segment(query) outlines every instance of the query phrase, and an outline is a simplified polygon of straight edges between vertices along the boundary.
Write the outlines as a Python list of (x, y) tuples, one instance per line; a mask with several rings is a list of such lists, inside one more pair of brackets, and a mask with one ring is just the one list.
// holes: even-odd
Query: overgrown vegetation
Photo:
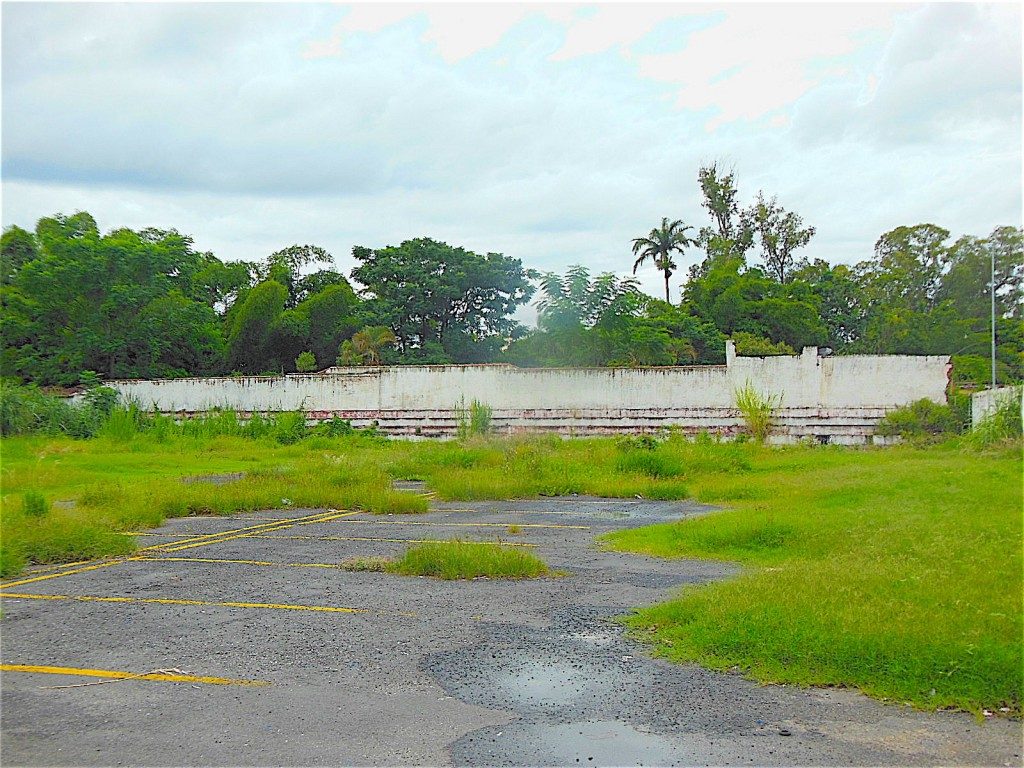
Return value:
[(911, 404), (894, 409), (886, 414), (877, 424), (875, 433), (884, 436), (897, 436), (911, 440), (937, 440), (950, 435), (959, 434), (969, 427), (970, 413), (966, 413), (967, 423), (964, 422), (964, 414), (958, 413), (949, 405), (938, 404), (928, 399), (921, 399)]
[(737, 389), (734, 394), (736, 405), (740, 412), (750, 434), (760, 443), (764, 443), (770, 433), (773, 419), (776, 412), (782, 401), (782, 394), (763, 394), (757, 391), (748, 380), (743, 387)]
[(402, 557), (388, 564), (385, 569), (390, 572), (404, 575), (429, 576), (447, 580), (481, 578), (532, 578), (549, 574), (549, 570), (545, 563), (534, 555), (519, 548), (505, 547), (498, 543), (462, 541), (457, 539), (451, 541), (426, 543), (409, 548)]
[(493, 416), (493, 409), (485, 404), (474, 398), (467, 409), (463, 398), (455, 408), (457, 423), (457, 434), (460, 440), (464, 440), (470, 437), (479, 437), (488, 435), (491, 431)]
[(985, 449), (1020, 440), (1024, 431), (1024, 417), (1022, 413), (1020, 388), (1016, 388), (1012, 394), (1005, 395), (997, 400), (994, 410), (990, 413), (965, 436), (966, 443), (976, 449)]
[(639, 611), (627, 623), (663, 657), (724, 669), (738, 668), (762, 682), (855, 686), (872, 695), (925, 708), (1007, 709), (1020, 715), (1024, 661), (1021, 643), (1022, 504), (1020, 440), (973, 454), (966, 437), (940, 446), (857, 450), (827, 447), (778, 449), (742, 446), (751, 466), (745, 474), (698, 475), (689, 481), (697, 500), (724, 505), (729, 509), (700, 518), (613, 533), (606, 540), (615, 549), (657, 556), (711, 558), (739, 562), (745, 567), (738, 577), (712, 585), (689, 588), (669, 602)]

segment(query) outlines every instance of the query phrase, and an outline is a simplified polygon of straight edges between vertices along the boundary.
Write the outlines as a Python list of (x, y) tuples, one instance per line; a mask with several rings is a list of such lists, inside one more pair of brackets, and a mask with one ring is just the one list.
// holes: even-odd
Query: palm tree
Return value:
[(397, 340), (394, 334), (389, 328), (382, 326), (367, 326), (352, 336), (351, 342), (355, 352), (370, 365), (379, 365), (381, 360), (381, 353), (384, 348), (392, 345)]
[(665, 300), (670, 303), (669, 288), (669, 280), (677, 266), (672, 259), (673, 250), (682, 254), (685, 247), (698, 244), (696, 240), (687, 236), (686, 231), (694, 229), (680, 220), (671, 222), (664, 216), (660, 227), (651, 230), (647, 237), (633, 239), (632, 253), (637, 257), (633, 267), (633, 275), (642, 263), (649, 259), (665, 275)]

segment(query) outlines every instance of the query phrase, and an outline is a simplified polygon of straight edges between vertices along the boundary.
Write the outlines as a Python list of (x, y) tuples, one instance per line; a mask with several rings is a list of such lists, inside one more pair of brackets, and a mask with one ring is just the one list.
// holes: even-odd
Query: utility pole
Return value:
[(996, 389), (997, 384), (996, 379), (996, 325), (995, 302), (996, 279), (995, 272), (995, 248), (990, 248), (991, 260), (991, 289), (990, 293), (991, 297), (991, 370), (992, 390)]

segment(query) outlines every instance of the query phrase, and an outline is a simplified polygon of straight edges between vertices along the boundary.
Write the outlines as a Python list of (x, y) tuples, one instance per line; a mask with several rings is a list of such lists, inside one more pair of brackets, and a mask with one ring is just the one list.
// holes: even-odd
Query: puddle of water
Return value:
[(583, 675), (581, 671), (567, 664), (535, 662), (522, 669), (506, 671), (496, 682), (507, 697), (517, 705), (548, 706), (564, 706), (570, 704), (594, 687), (592, 681)]

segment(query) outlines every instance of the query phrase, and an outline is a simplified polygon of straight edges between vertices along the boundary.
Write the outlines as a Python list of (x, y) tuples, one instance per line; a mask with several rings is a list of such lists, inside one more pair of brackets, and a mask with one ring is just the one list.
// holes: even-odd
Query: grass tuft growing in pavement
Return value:
[(389, 572), (405, 575), (428, 576), (449, 580), (458, 579), (470, 579), (479, 577), (516, 579), (537, 577), (547, 575), (550, 571), (544, 562), (530, 553), (493, 543), (453, 540), (448, 542), (428, 543), (409, 548), (404, 555), (386, 566)]
[(853, 451), (833, 448), (761, 450), (751, 473), (705, 477), (694, 484), (698, 500), (725, 504), (729, 509), (696, 519), (615, 532), (604, 539), (614, 549), (664, 557), (696, 557), (736, 561), (746, 566), (738, 578), (685, 590), (671, 601), (641, 610), (627, 620), (636, 635), (652, 643), (657, 654), (676, 661), (695, 661), (718, 670), (738, 667), (760, 682), (854, 686), (872, 695), (922, 707), (1021, 712), (1024, 654), (1022, 650), (1022, 531), (1021, 454), (1019, 442), (999, 452), (968, 453), (955, 446)]

